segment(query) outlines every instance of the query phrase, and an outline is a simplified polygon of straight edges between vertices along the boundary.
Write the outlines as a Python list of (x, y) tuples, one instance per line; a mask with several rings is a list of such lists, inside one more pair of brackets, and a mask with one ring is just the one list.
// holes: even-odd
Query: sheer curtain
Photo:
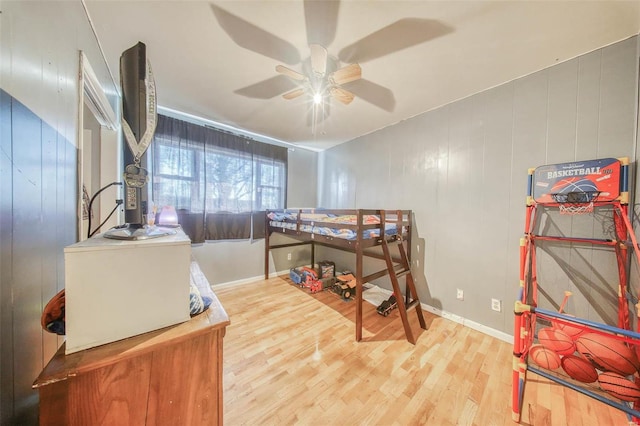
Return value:
[(286, 203), (286, 186), (287, 152), (286, 148), (263, 143), (216, 129), (187, 122), (170, 117), (159, 115), (152, 148), (153, 163), (152, 184), (153, 202), (160, 208), (167, 205), (175, 207), (180, 223), (193, 242), (199, 243), (208, 240), (218, 240), (260, 238), (264, 236), (264, 210), (270, 208), (283, 208)]

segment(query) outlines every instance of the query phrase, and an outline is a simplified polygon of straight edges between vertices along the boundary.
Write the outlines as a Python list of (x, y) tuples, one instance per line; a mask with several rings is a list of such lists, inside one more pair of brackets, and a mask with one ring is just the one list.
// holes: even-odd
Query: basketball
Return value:
[(560, 356), (555, 352), (539, 344), (536, 344), (531, 347), (529, 351), (529, 356), (533, 361), (536, 364), (542, 368), (553, 370), (559, 368), (561, 364)]
[(598, 378), (598, 373), (591, 363), (583, 358), (573, 355), (566, 355), (561, 360), (561, 365), (564, 371), (572, 378), (584, 383), (594, 383)]
[(616, 373), (608, 372), (604, 372), (599, 375), (598, 380), (601, 388), (613, 396), (622, 400), (632, 402), (640, 400), (640, 387), (635, 383)]
[(579, 337), (576, 341), (576, 348), (593, 366), (600, 370), (614, 372), (624, 376), (633, 374), (638, 370), (639, 363), (634, 350), (628, 347), (626, 343), (609, 336), (593, 333), (587, 333)]
[(581, 334), (585, 333), (585, 328), (581, 327), (577, 325), (569, 324), (557, 321), (552, 322), (554, 328), (564, 331), (568, 335), (575, 341)]
[(552, 350), (561, 355), (569, 355), (574, 353), (576, 349), (575, 343), (569, 335), (562, 330), (550, 327), (546, 327), (539, 330), (538, 335), (539, 343), (545, 347)]

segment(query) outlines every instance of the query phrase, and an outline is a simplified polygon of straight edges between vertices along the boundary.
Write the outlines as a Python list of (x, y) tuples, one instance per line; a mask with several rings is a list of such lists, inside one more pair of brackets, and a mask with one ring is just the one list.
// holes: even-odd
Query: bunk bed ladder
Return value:
[[(401, 317), (407, 339), (410, 343), (415, 344), (416, 340), (410, 325), (407, 312), (414, 308), (418, 317), (419, 322), (422, 329), (427, 329), (418, 295), (416, 290), (403, 240), (401, 235), (396, 235), (390, 241), (397, 244), (400, 255), (399, 263), (396, 259), (396, 266), (390, 254), (389, 241), (383, 238), (382, 247), (389, 274), (398, 305), (398, 309)], [(400, 288), (399, 279), (406, 276), (405, 295), (403, 299)]]

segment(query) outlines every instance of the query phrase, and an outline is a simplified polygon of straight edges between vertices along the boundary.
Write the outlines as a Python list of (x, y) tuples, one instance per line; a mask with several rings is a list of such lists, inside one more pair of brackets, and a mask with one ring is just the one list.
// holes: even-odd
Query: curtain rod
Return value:
[(232, 126), (221, 123), (215, 121), (161, 106), (158, 106), (158, 111), (170, 117), (178, 119), (182, 119), (191, 123), (208, 127), (225, 132), (228, 132), (233, 135), (240, 136), (248, 139), (273, 145), (287, 147), (290, 151), (294, 151), (297, 149), (301, 149), (314, 152), (303, 147), (299, 147), (291, 143), (274, 138), (236, 128)]

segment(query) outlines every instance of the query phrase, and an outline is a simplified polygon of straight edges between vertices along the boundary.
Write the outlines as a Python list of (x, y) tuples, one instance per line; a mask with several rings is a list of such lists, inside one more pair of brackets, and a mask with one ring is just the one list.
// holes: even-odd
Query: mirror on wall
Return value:
[(80, 51), (80, 81), (78, 141), (78, 226), (79, 242), (93, 235), (108, 229), (122, 222), (122, 210), (117, 200), (122, 200), (121, 186), (113, 183), (121, 181), (119, 174), (122, 160), (118, 142), (118, 125), (115, 112), (111, 106), (86, 56)]

